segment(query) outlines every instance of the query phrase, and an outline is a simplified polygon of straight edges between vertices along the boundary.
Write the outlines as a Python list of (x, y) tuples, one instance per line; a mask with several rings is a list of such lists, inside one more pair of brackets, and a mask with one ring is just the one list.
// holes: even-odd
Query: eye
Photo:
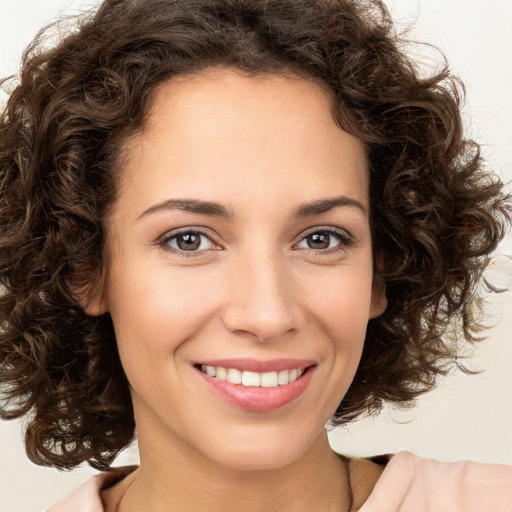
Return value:
[(352, 241), (352, 237), (345, 231), (332, 229), (319, 229), (310, 232), (297, 244), (297, 248), (317, 250), (321, 251), (345, 247), (351, 245)]
[(200, 252), (213, 249), (216, 247), (211, 238), (201, 231), (193, 230), (187, 230), (172, 234), (167, 236), (161, 240), (160, 245), (169, 248), (175, 252), (190, 252), (188, 253)]

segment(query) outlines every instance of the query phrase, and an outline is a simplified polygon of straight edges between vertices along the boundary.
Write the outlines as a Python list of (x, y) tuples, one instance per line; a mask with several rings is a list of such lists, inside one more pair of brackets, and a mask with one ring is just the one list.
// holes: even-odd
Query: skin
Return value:
[[(347, 472), (330, 448), (324, 426), (347, 391), (359, 363), (368, 320), (382, 313), (386, 305), (384, 293), (374, 278), (368, 208), (368, 170), (362, 142), (335, 126), (327, 93), (306, 79), (269, 75), (249, 78), (233, 70), (221, 68), (169, 81), (158, 88), (145, 128), (125, 145), (117, 203), (107, 221), (106, 284), (104, 291), (91, 293), (87, 307), (88, 314), (111, 312), (121, 360), (132, 389), (141, 463), (133, 477), (103, 496), (108, 510), (126, 489), (119, 511), (151, 510), (266, 511), (347, 510)], [(310, 384), (298, 399), (270, 413), (249, 411), (225, 402), (210, 391), (192, 365), (199, 360), (237, 357), (264, 360), (293, 357), (316, 361)], [(176, 198), (216, 202), (229, 212), (229, 216), (193, 212), (162, 204)], [(365, 499), (378, 475), (374, 468), (358, 467), (354, 486), (357, 504)], [(205, 231), (198, 250), (184, 252), (172, 236), (184, 229)], [(349, 201), (321, 212), (292, 216), (302, 204), (343, 196)], [(311, 248), (310, 234), (328, 228), (340, 234), (323, 234), (330, 248)]]

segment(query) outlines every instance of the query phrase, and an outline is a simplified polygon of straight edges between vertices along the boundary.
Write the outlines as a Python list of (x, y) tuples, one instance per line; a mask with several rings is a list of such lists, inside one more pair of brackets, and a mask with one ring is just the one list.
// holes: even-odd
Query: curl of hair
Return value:
[(104, 470), (135, 435), (129, 386), (121, 366), (110, 316), (90, 317), (84, 312), (78, 291), (101, 284), (103, 272), (104, 220), (115, 200), (116, 171), (121, 160), (123, 142), (143, 126), (156, 86), (173, 77), (225, 65), (249, 74), (277, 73), (301, 76), (322, 85), (332, 99), (332, 115), (340, 127), (359, 137), (366, 144), (370, 166), (371, 223), (377, 276), (385, 287), (389, 306), (383, 315), (369, 322), (361, 363), (352, 385), (333, 418), (335, 425), (354, 419), (364, 410), (377, 411), (383, 402), (407, 403), (434, 385), (437, 375), (445, 373), (458, 356), (447, 327), (459, 324), (460, 339), (473, 342), (479, 329), (483, 273), (510, 220), (510, 201), (501, 182), (484, 167), (477, 144), (464, 139), (460, 114), (463, 88), (445, 67), (424, 78), (404, 53), (384, 5), (375, 0), (106, 0), (97, 12), (79, 19), (78, 26), (54, 47), (46, 47), (43, 31), (24, 54), (19, 82), (13, 90), (0, 118), (0, 317), (0, 380), (2, 387), (1, 416), (8, 419), (30, 414), (26, 434), (27, 453), (34, 463), (70, 469), (84, 461)]

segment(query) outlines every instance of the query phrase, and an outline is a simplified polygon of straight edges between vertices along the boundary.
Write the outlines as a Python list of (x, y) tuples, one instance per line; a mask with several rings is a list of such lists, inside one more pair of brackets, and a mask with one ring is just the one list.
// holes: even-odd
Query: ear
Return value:
[(100, 316), (109, 310), (105, 299), (105, 284), (102, 272), (99, 277), (90, 272), (83, 269), (79, 269), (75, 273), (70, 287), (75, 298), (81, 306), (85, 313), (90, 316)]
[(107, 312), (108, 308), (106, 303), (104, 291), (103, 281), (101, 278), (94, 286), (90, 286), (86, 292), (84, 297), (85, 301), (81, 303), (86, 314), (90, 316), (99, 316)]
[(385, 254), (380, 253), (376, 255), (374, 269), (374, 273), (369, 318), (372, 319), (376, 318), (383, 314), (387, 307), (388, 303), (386, 293), (386, 289), (384, 280), (381, 275), (381, 269), (383, 269), (385, 265)]
[(383, 314), (387, 307), (388, 302), (387, 300), (385, 287), (384, 280), (379, 275), (375, 275), (373, 280), (370, 310), (369, 318), (372, 319), (376, 318)]

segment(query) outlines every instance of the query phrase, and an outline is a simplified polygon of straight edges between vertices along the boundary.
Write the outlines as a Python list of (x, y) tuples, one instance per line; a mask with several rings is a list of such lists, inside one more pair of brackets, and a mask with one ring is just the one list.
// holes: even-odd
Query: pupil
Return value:
[(308, 244), (310, 248), (317, 249), (321, 249), (328, 248), (329, 244), (329, 235), (325, 233), (315, 233), (308, 236)]
[(177, 243), (180, 249), (187, 250), (194, 250), (198, 248), (200, 244), (200, 238), (197, 234), (191, 233), (183, 234), (178, 237)]

